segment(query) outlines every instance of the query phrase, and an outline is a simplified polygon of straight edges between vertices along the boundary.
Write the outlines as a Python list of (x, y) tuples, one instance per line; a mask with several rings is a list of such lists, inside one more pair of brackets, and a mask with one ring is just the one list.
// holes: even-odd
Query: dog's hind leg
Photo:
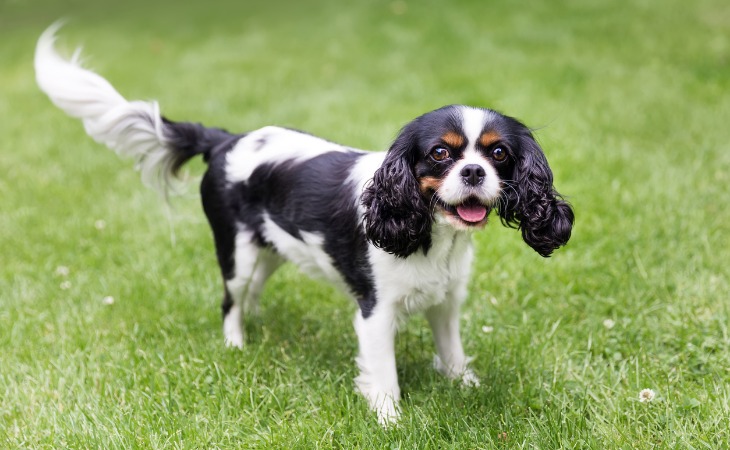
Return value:
[(258, 300), (267, 279), (282, 263), (281, 258), (271, 250), (260, 246), (251, 239), (251, 233), (245, 232), (239, 232), (235, 239), (234, 268), (230, 278), (225, 279), (225, 296), (222, 304), (224, 337), (227, 346), (242, 348), (245, 334), (243, 327), (243, 314), (248, 313), (256, 313), (258, 309)]
[(243, 319), (244, 312), (256, 312), (258, 299), (266, 280), (281, 263), (280, 257), (271, 250), (267, 248), (256, 238), (253, 230), (237, 220), (235, 209), (231, 205), (225, 182), (225, 159), (222, 153), (210, 160), (209, 169), (203, 178), (201, 185), (201, 194), (203, 207), (212, 230), (215, 243), (217, 257), (225, 285), (225, 292), (222, 304), (223, 326), (224, 337), (227, 346), (242, 348), (244, 340)]

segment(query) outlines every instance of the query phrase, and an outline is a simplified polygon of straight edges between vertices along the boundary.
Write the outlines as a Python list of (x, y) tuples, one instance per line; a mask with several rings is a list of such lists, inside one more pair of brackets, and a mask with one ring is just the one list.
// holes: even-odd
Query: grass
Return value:
[[(730, 307), (728, 273), (730, 258), (730, 5), (721, 0), (605, 1), (507, 2), (368, 1), (346, 6), (333, 0), (306, 2), (189, 2), (0, 0), (0, 242), (0, 445), (9, 448), (695, 448), (730, 448)], [(261, 317), (248, 319), (249, 339), (243, 352), (223, 349), (218, 304), (222, 292), (209, 233), (192, 182), (189, 194), (174, 200), (169, 214), (154, 193), (142, 187), (131, 165), (88, 139), (79, 124), (58, 112), (33, 84), (32, 55), (36, 36), (59, 16), (72, 19), (62, 33), (61, 47), (83, 44), (88, 65), (105, 75), (127, 98), (158, 98), (167, 116), (245, 131), (269, 124), (291, 126), (360, 148), (386, 149), (400, 126), (421, 113), (452, 102), (491, 106), (533, 125), (554, 169), (557, 186), (575, 206), (577, 221), (570, 244), (545, 261), (521, 242), (518, 234), (494, 223), (477, 237), (477, 258), (463, 320), (464, 342), (483, 387), (465, 390), (433, 374), (431, 336), (423, 318), (414, 317), (398, 337), (397, 351), (405, 411), (401, 427), (382, 431), (353, 388), (356, 344), (350, 321), (355, 308), (339, 293), (286, 267), (272, 279), (264, 294)], [(646, 387), (658, 393), (652, 402), (640, 403), (637, 394)], [(198, 161), (189, 169), (194, 180), (204, 170)]]

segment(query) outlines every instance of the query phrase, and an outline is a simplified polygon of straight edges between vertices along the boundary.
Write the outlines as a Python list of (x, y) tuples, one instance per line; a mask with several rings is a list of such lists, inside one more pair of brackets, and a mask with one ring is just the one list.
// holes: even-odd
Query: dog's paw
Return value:
[(243, 349), (244, 343), (244, 339), (243, 335), (239, 333), (235, 334), (231, 333), (225, 337), (225, 346), (228, 348), (235, 348), (240, 350)]
[(240, 310), (238, 306), (234, 305), (225, 317), (223, 323), (223, 333), (226, 347), (242, 349), (244, 345), (245, 332), (241, 321)]
[(467, 387), (476, 388), (480, 386), (480, 383), (479, 379), (474, 372), (470, 369), (466, 369), (461, 377), (462, 386)]
[(463, 365), (459, 368), (451, 366), (446, 366), (438, 355), (434, 355), (433, 366), (435, 370), (450, 379), (455, 380), (460, 380), (463, 386), (468, 387), (479, 387), (480, 385), (479, 379), (471, 369), (466, 365), (474, 359), (471, 357), (467, 358)]
[(356, 383), (356, 391), (363, 395), (368, 404), (369, 409), (376, 413), (378, 422), (384, 427), (387, 428), (396, 424), (400, 417), (399, 399), (400, 395), (398, 389), (385, 390), (375, 389), (360, 376), (355, 379)]
[(388, 428), (397, 425), (400, 417), (400, 409), (397, 402), (395, 402), (391, 396), (386, 397), (386, 398), (373, 408), (377, 415), (378, 423), (385, 428)]

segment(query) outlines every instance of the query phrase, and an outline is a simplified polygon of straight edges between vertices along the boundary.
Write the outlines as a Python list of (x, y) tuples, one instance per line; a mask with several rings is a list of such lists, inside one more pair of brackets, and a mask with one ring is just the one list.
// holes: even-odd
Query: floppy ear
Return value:
[(415, 131), (412, 123), (402, 131), (389, 150), (382, 165), (376, 171), (370, 184), (365, 189), (362, 196), (362, 203), (365, 208), (364, 227), (367, 238), (373, 245), (399, 257), (407, 257), (422, 247), (426, 252), (431, 245), (431, 233), (432, 213), (419, 189), (418, 183), (413, 172), (417, 147)]
[(498, 209), (503, 224), (521, 229), (523, 240), (543, 257), (548, 257), (557, 248), (566, 244), (570, 237), (574, 218), (573, 211), (570, 206), (553, 187), (553, 176), (543, 152), (530, 133), (526, 131), (518, 136), (520, 148), (516, 155), (516, 163), (511, 181), (507, 180), (508, 185), (503, 191), (503, 197)]

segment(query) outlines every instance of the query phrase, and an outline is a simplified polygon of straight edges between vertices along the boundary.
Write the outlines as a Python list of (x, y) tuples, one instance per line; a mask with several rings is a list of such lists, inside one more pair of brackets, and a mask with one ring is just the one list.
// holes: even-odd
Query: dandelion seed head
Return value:
[(105, 305), (110, 305), (114, 304), (115, 300), (112, 296), (106, 296), (102, 299), (102, 303)]
[(61, 282), (59, 287), (63, 290), (67, 290), (71, 288), (71, 286), (72, 286), (70, 281), (64, 281), (62, 282)]
[(102, 230), (106, 227), (106, 223), (104, 220), (100, 219), (95, 221), (94, 225), (97, 230)]
[(615, 325), (615, 321), (611, 319), (605, 319), (603, 322), (603, 326), (607, 329), (612, 329)]
[(494, 330), (495, 329), (491, 326), (486, 326), (486, 325), (482, 327), (482, 331), (485, 333), (492, 333)]
[(55, 270), (55, 274), (59, 276), (63, 276), (64, 277), (69, 275), (70, 271), (70, 269), (66, 266), (57, 266)]

